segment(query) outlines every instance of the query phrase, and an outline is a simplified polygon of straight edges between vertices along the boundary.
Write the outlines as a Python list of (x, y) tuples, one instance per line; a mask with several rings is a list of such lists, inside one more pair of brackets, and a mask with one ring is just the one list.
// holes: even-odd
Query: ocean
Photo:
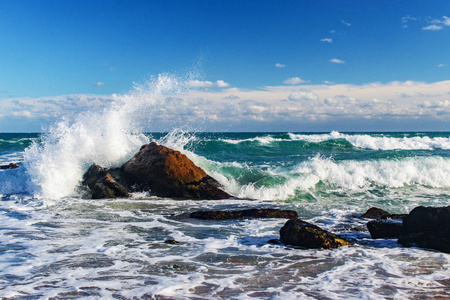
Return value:
[[(343, 299), (441, 299), (450, 297), (450, 254), (419, 248), (404, 248), (393, 239), (371, 239), (366, 227), (367, 220), (358, 217), (373, 205), (393, 213), (407, 213), (417, 206), (448, 206), (450, 202), (450, 132), (310, 133), (271, 133), (195, 132), (179, 129), (166, 133), (145, 133), (123, 130), (117, 122), (106, 131), (92, 125), (83, 116), (74, 121), (60, 123), (44, 133), (0, 133), (0, 165), (18, 163), (19, 169), (0, 170), (0, 298), (5, 299)], [(223, 189), (237, 198), (226, 200), (178, 200), (155, 197), (147, 193), (134, 193), (131, 198), (92, 200), (82, 198), (81, 177), (92, 162), (109, 167), (119, 165), (131, 157), (141, 145), (152, 141), (181, 151), (223, 185)], [(332, 250), (304, 249), (267, 242), (279, 238), (279, 231), (286, 219), (249, 219), (214, 221), (189, 219), (189, 213), (198, 210), (231, 210), (245, 208), (276, 208), (296, 210), (300, 218), (352, 240), (353, 245)]]

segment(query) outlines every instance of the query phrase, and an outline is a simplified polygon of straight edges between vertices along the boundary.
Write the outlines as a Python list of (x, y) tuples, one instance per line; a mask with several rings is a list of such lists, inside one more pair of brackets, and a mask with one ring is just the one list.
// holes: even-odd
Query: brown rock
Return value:
[(194, 218), (208, 220), (223, 220), (228, 219), (251, 218), (277, 218), (296, 219), (299, 217), (295, 211), (289, 210), (270, 209), (266, 208), (267, 209), (252, 209), (233, 211), (197, 211), (190, 214), (190, 218)]
[(126, 187), (121, 184), (111, 175), (110, 170), (101, 167), (95, 164), (93, 164), (83, 176), (83, 184), (88, 186), (91, 192), (92, 199), (112, 198), (125, 197), (129, 197), (129, 191)]
[(373, 207), (372, 207), (366, 211), (361, 217), (361, 218), (376, 219), (382, 219), (383, 216), (388, 216), (392, 215), (390, 213), (379, 208)]
[(153, 143), (142, 146), (140, 150), (136, 155), (123, 165), (121, 168), (125, 182), (133, 183), (137, 185), (138, 190), (150, 191), (154, 194), (161, 197), (167, 197), (193, 199), (224, 199), (232, 197), (219, 188), (219, 183), (211, 177), (206, 174), (204, 170), (195, 165), (187, 156), (178, 151)]
[(350, 243), (344, 239), (317, 226), (299, 219), (290, 219), (280, 230), (280, 241), (286, 244), (308, 248), (321, 248), (330, 249), (337, 248), (341, 246), (349, 245)]

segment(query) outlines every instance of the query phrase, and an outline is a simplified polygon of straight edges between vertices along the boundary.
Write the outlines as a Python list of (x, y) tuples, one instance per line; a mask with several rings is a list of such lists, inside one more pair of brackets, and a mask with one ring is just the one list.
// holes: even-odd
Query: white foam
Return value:
[(314, 143), (318, 143), (330, 140), (340, 139), (344, 139), (357, 148), (376, 150), (393, 150), (397, 149), (406, 150), (423, 150), (446, 149), (450, 149), (450, 137), (437, 137), (431, 138), (427, 136), (397, 137), (381, 136), (366, 134), (345, 134), (333, 131), (328, 134), (320, 134), (306, 135), (289, 133), (291, 140), (300, 140)]
[(238, 144), (246, 142), (257, 142), (261, 144), (266, 145), (270, 144), (274, 142), (284, 141), (284, 140), (279, 138), (275, 138), (269, 135), (267, 136), (260, 136), (252, 138), (242, 139), (226, 139), (222, 138), (218, 140), (220, 141), (232, 144)]
[(97, 112), (87, 112), (76, 116), (72, 119), (66, 119), (51, 127), (49, 131), (42, 137), (42, 144), (35, 143), (26, 150), (24, 163), (33, 182), (37, 188), (36, 193), (47, 199), (58, 199), (76, 194), (76, 187), (80, 183), (83, 172), (94, 162), (105, 167), (117, 166), (129, 159), (144, 143), (148, 143), (149, 139), (141, 133), (151, 119), (152, 113), (162, 100), (165, 94), (179, 87), (179, 82), (173, 77), (160, 75), (157, 81), (147, 83), (143, 86), (135, 86), (134, 90), (124, 95), (113, 95), (114, 101), (110, 107)]
[(214, 177), (223, 185), (228, 192), (238, 197), (254, 199), (279, 200), (286, 200), (295, 195), (296, 190), (308, 191), (315, 188), (318, 183), (323, 182), (348, 190), (358, 190), (372, 186), (392, 188), (398, 188), (406, 186), (423, 186), (435, 188), (450, 188), (450, 159), (439, 157), (415, 157), (399, 159), (360, 161), (349, 160), (336, 162), (332, 159), (316, 155), (316, 156), (298, 165), (293, 169), (289, 170), (280, 168), (275, 168), (264, 171), (269, 176), (274, 176), (285, 182), (272, 187), (262, 186), (257, 187), (254, 183), (240, 184), (233, 178), (229, 178), (217, 172), (212, 172)]

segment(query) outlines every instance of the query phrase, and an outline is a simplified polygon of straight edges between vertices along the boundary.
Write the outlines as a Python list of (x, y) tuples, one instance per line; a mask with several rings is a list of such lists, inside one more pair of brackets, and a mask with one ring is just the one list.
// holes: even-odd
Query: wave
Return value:
[(306, 135), (289, 133), (291, 140), (297, 141), (299, 140), (314, 143), (318, 143), (326, 141), (342, 139), (348, 142), (355, 147), (364, 149), (377, 150), (394, 150), (398, 149), (403, 150), (426, 150), (443, 149), (445, 150), (450, 149), (450, 137), (447, 138), (443, 137), (437, 137), (431, 138), (427, 136), (399, 137), (377, 136), (366, 134), (345, 134), (333, 131), (328, 134)]
[(450, 149), (450, 137), (409, 136), (402, 137), (398, 137), (370, 134), (348, 134), (340, 133), (335, 131), (325, 134), (303, 134), (289, 133), (285, 136), (280, 135), (274, 136), (269, 134), (261, 136), (239, 139), (222, 138), (218, 141), (231, 144), (252, 143), (257, 143), (263, 145), (269, 145), (274, 143), (299, 141), (308, 143), (319, 144), (324, 142), (333, 141), (339, 142), (340, 141), (347, 143), (353, 147), (362, 149), (377, 150), (430, 150), (441, 149), (446, 150)]
[[(369, 188), (402, 188), (408, 186), (421, 186), (435, 188), (450, 188), (450, 159), (441, 157), (413, 157), (398, 159), (389, 159), (362, 161), (349, 160), (336, 162), (332, 159), (316, 155), (316, 156), (289, 169), (279, 167), (266, 169), (251, 167), (244, 164), (228, 163), (216, 163), (213, 167), (211, 162), (197, 161), (210, 169), (212, 174), (225, 188), (228, 192), (242, 198), (269, 200), (287, 200), (295, 195), (297, 191), (305, 191), (314, 190), (319, 187), (321, 183), (337, 188), (356, 191)], [(247, 181), (250, 177), (252, 181)]]

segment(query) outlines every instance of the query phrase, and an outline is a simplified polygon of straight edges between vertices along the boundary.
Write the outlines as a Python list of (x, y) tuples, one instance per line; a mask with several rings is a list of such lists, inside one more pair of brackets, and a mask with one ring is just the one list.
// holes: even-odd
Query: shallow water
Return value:
[[(335, 209), (316, 215), (306, 212), (303, 204), (242, 200), (198, 201), (179, 201), (160, 199), (139, 195), (138, 199), (86, 200), (68, 198), (48, 207), (28, 201), (10, 199), (1, 201), (1, 216), (0, 255), (1, 259), (0, 292), (1, 297), (19, 299), (52, 298), (76, 298), (171, 299), (188, 298), (209, 299), (213, 298), (234, 299), (259, 298), (289, 299), (294, 298), (328, 299), (357, 298), (373, 299), (386, 298), (390, 299), (424, 298), (428, 296), (450, 296), (450, 255), (423, 249), (403, 248), (393, 240), (372, 240), (365, 228), (366, 221), (359, 218), (357, 212)], [(272, 219), (209, 221), (191, 219), (185, 214), (200, 209), (237, 209), (250, 207), (277, 207), (299, 211), (301, 218), (343, 235), (354, 242), (352, 246), (331, 250), (309, 250), (268, 243), (270, 239), (277, 239), (279, 230), (286, 220)], [(165, 242), (176, 239), (176, 244)]]

